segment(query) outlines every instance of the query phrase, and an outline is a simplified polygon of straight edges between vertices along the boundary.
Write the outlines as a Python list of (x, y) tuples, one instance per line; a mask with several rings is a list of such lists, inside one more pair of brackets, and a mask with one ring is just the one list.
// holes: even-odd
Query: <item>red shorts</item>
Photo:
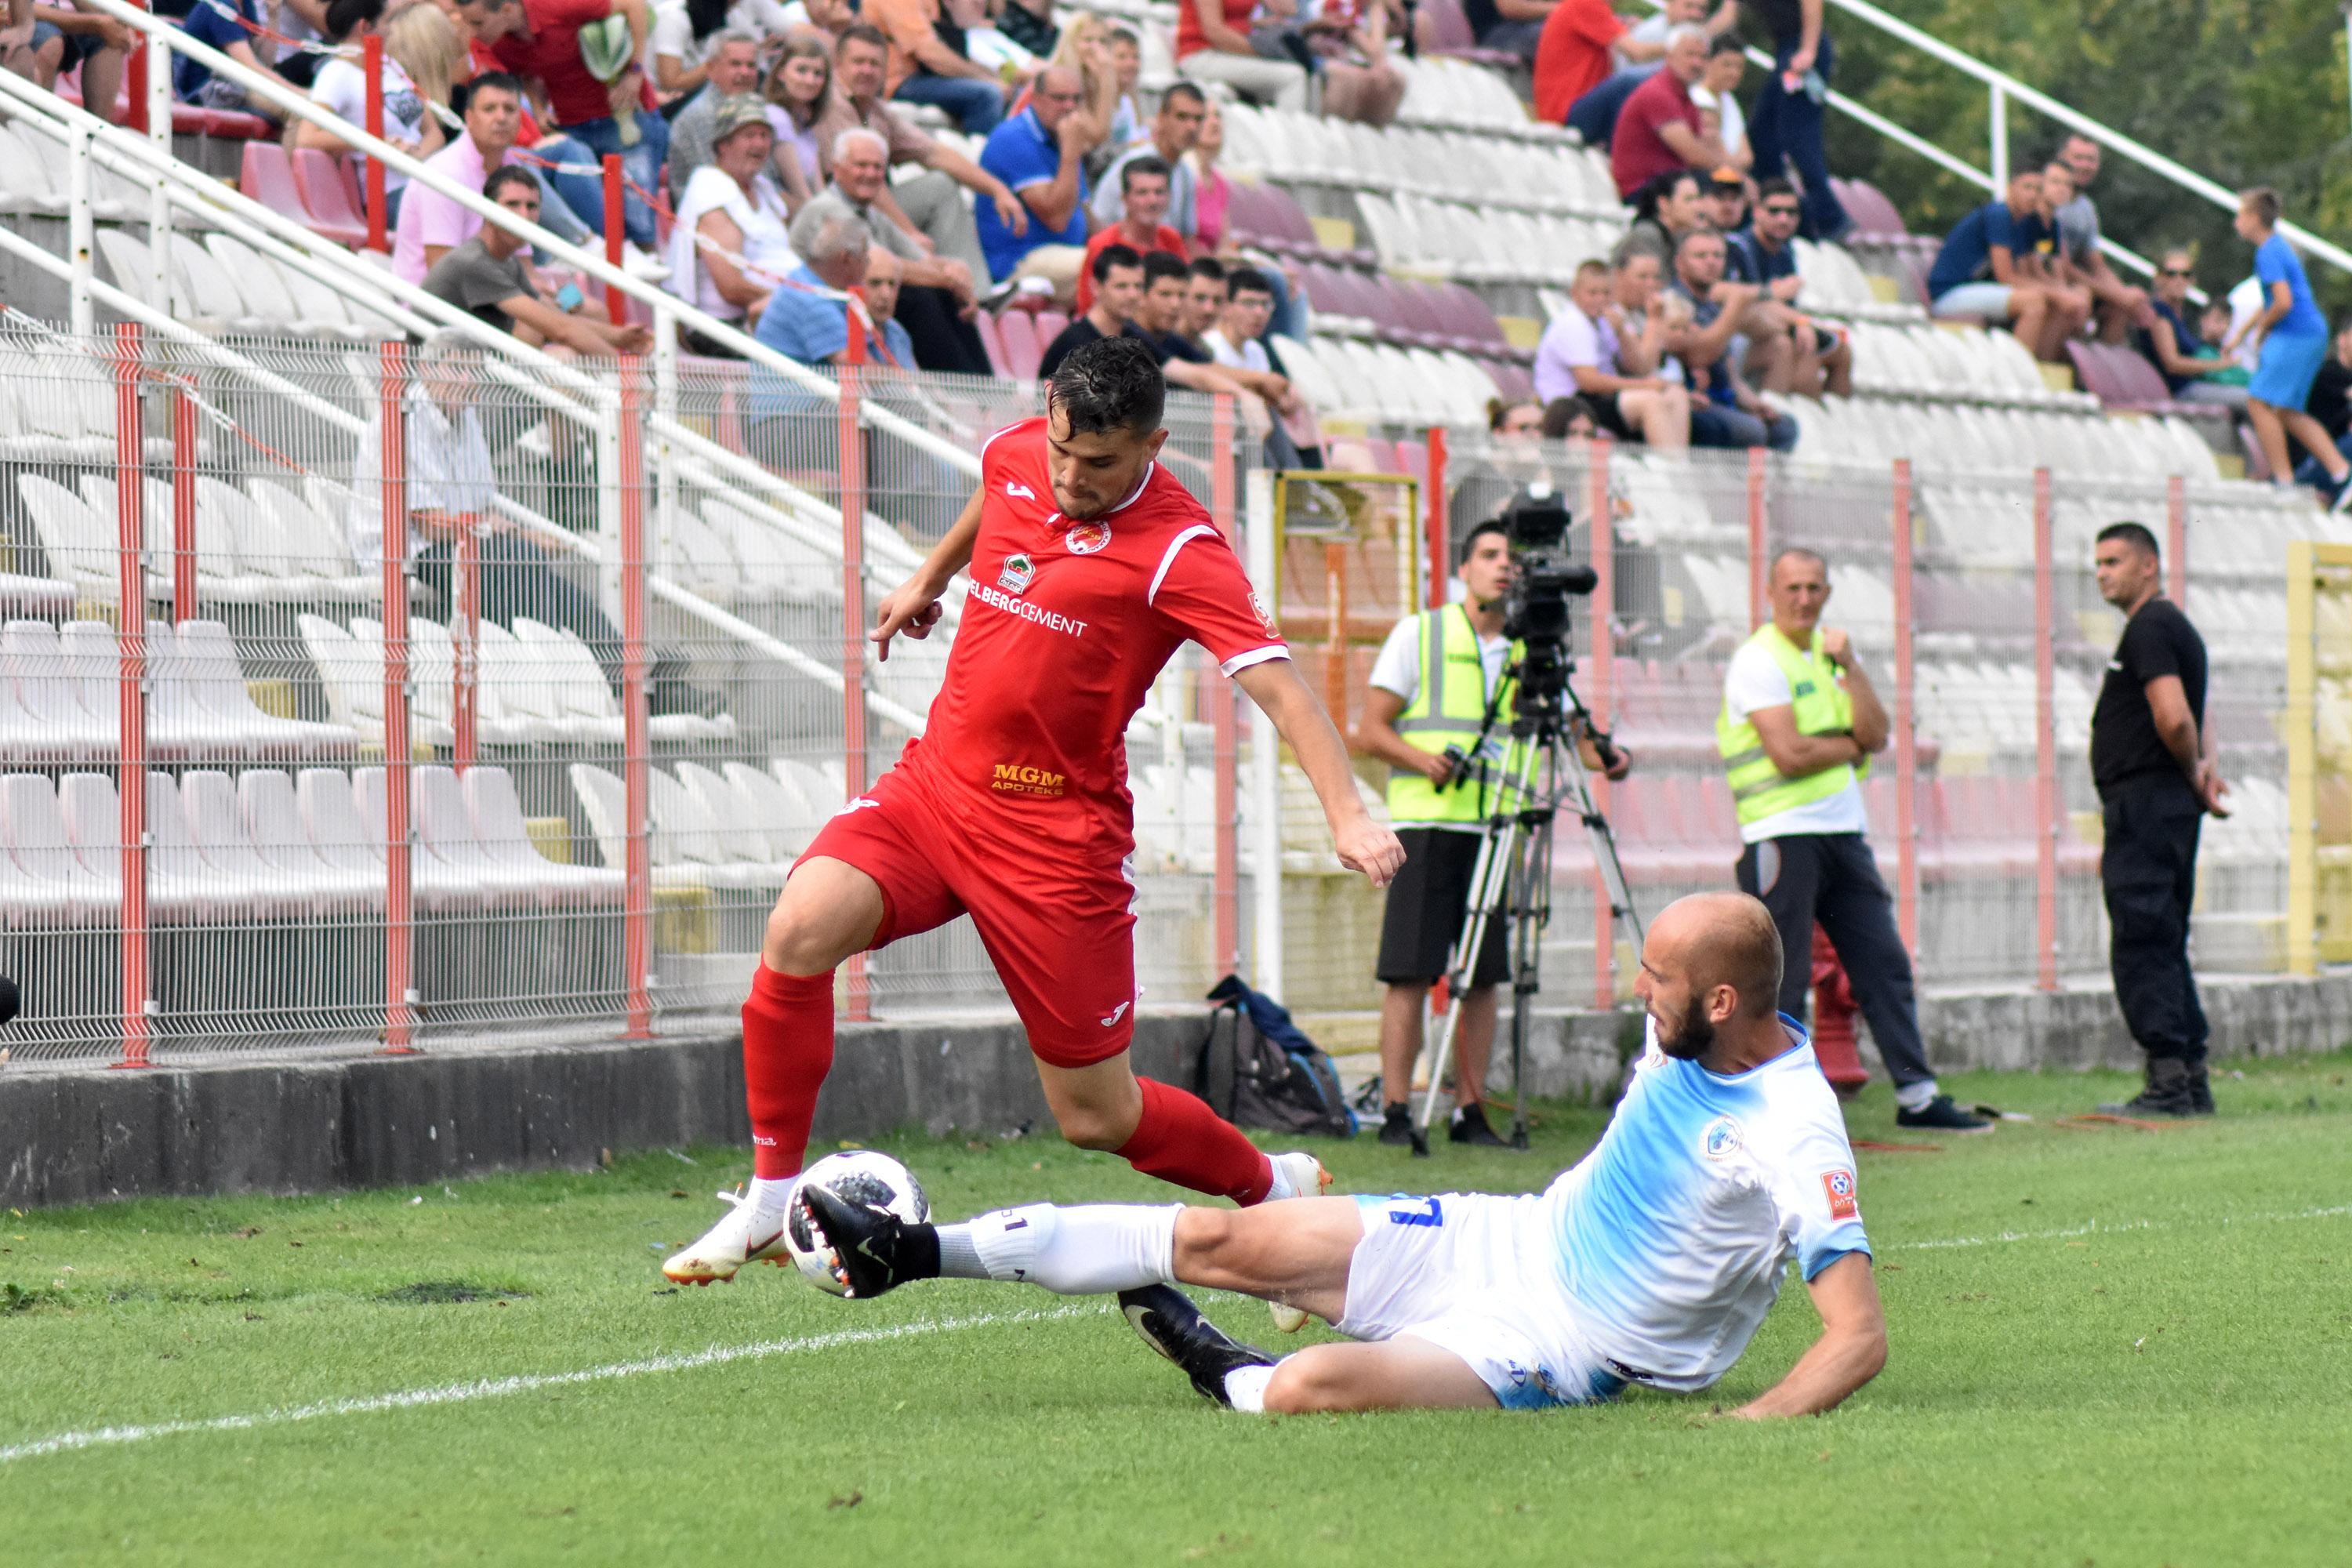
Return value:
[(1106, 1060), (1129, 1047), (1134, 1030), (1133, 888), (1121, 864), (1071, 855), (1069, 845), (987, 822), (982, 814), (956, 811), (899, 766), (825, 825), (801, 857), (839, 859), (871, 877), (880, 888), (886, 910), (871, 948), (940, 927), (969, 912), (1038, 1058), (1052, 1066), (1075, 1068)]

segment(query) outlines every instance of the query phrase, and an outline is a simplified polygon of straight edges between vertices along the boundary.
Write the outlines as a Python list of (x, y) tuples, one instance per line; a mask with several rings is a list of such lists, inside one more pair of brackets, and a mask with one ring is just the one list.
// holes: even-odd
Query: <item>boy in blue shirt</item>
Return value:
[(2063, 344), (2085, 320), (2070, 300), (2043, 282), (2042, 254), (2055, 249), (2055, 236), (2039, 217), (2042, 175), (2039, 166), (2027, 164), (2011, 173), (2004, 202), (1989, 203), (1969, 215), (1948, 233), (1927, 279), (1932, 314), (1937, 316), (1979, 316), (2011, 324), (2012, 334), (2040, 360), (2055, 363), (2063, 358)]
[(2257, 340), (2261, 354), (2249, 388), (2248, 415), (2276, 485), (2294, 483), (2285, 437), (2290, 431), (2321, 465), (2334, 491), (2334, 510), (2344, 511), (2352, 502), (2352, 466), (2305, 407), (2312, 384), (2330, 348), (2326, 321), (2314, 300), (2305, 270), (2286, 239), (2276, 232), (2282, 202), (2273, 188), (2257, 186), (2242, 194), (2234, 225), (2240, 237), (2255, 247), (2255, 276), (2263, 289), (2265, 305), (2221, 346), (2221, 358), (2229, 359), (2243, 338)]

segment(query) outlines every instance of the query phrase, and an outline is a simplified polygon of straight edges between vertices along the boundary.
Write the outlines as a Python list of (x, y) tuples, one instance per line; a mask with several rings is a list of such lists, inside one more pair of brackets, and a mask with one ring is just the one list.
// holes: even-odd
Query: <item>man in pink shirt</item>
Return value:
[[(489, 172), (503, 164), (518, 133), (521, 105), (520, 86), (515, 78), (502, 73), (488, 73), (475, 78), (465, 113), (465, 132), (426, 161), (426, 168), (467, 190), (480, 192)], [(410, 181), (399, 212), (393, 253), (395, 274), (406, 281), (419, 283), (443, 255), (469, 239), (482, 227), (482, 217), (422, 180)]]

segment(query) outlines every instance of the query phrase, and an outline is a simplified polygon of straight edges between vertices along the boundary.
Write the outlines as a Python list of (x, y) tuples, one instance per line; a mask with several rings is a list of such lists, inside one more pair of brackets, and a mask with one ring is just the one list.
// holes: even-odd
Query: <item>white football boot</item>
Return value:
[[(1315, 1156), (1303, 1151), (1270, 1156), (1274, 1180), (1265, 1202), (1323, 1195), (1334, 1180)], [(1267, 1302), (1274, 1327), (1281, 1333), (1296, 1333), (1304, 1327), (1309, 1317), (1304, 1310), (1276, 1301)]]
[(727, 1214), (698, 1240), (667, 1259), (662, 1271), (673, 1282), (700, 1286), (732, 1279), (741, 1267), (765, 1259), (780, 1267), (792, 1265), (784, 1229), (790, 1206), (769, 1210), (740, 1194), (722, 1191), (715, 1195), (731, 1206)]

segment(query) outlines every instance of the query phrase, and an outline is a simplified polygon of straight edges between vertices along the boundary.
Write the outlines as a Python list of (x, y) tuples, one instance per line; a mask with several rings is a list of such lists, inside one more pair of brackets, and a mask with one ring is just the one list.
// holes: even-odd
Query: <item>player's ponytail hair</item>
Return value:
[(1125, 431), (1146, 437), (1160, 427), (1164, 411), (1165, 383), (1157, 359), (1140, 340), (1117, 336), (1085, 344), (1069, 353), (1047, 384), (1048, 407), (1061, 410), (1073, 435)]

